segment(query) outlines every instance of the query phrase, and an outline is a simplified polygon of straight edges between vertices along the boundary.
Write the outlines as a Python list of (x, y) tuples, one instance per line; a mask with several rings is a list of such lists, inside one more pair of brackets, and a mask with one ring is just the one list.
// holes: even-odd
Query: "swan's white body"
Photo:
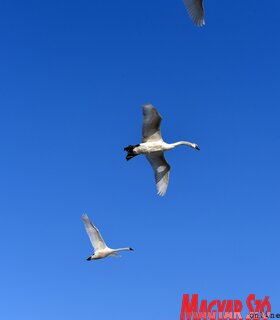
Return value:
[(135, 156), (141, 154), (145, 154), (152, 167), (154, 171), (157, 188), (159, 195), (164, 196), (168, 187), (170, 171), (170, 166), (166, 160), (165, 161), (164, 152), (172, 149), (180, 145), (185, 145), (193, 148), (199, 150), (199, 148), (197, 144), (185, 141), (180, 141), (175, 143), (169, 144), (163, 141), (160, 130), (160, 126), (162, 118), (156, 109), (150, 104), (143, 105), (143, 113), (144, 117), (142, 129), (142, 141), (139, 145), (127, 147), (123, 149), (128, 152), (126, 159), (129, 160)]
[(194, 24), (198, 26), (203, 26), (205, 23), (204, 13), (203, 0), (183, 0), (183, 1), (190, 16)]
[(137, 154), (147, 154), (155, 152), (160, 152), (158, 151), (164, 152), (173, 149), (177, 146), (182, 145), (186, 145), (191, 147), (196, 148), (196, 144), (187, 142), (185, 141), (181, 141), (174, 143), (170, 144), (165, 142), (162, 140), (163, 141), (150, 142), (142, 143), (141, 142), (139, 146), (134, 148), (133, 151)]
[(108, 247), (105, 243), (99, 231), (89, 219), (87, 215), (85, 213), (82, 217), (85, 228), (88, 235), (90, 239), (92, 245), (94, 249), (94, 254), (93, 254), (88, 258), (87, 259), (88, 261), (93, 260), (104, 258), (108, 256), (119, 256), (117, 252), (119, 251), (128, 250), (132, 250), (134, 249), (128, 247), (124, 248), (113, 249)]

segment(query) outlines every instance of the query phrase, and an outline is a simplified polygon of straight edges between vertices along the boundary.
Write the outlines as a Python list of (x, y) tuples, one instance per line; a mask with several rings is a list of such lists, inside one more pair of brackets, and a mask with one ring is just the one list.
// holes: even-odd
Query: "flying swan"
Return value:
[(203, 0), (183, 0), (183, 1), (188, 12), (190, 17), (195, 25), (200, 27), (204, 25), (205, 24), (204, 13)]
[(143, 116), (144, 116), (142, 128), (142, 143), (135, 145), (130, 145), (124, 148), (127, 153), (126, 160), (129, 160), (136, 156), (140, 154), (145, 154), (152, 167), (154, 171), (156, 184), (159, 196), (164, 196), (166, 192), (168, 186), (170, 170), (170, 166), (165, 159), (164, 155), (164, 151), (170, 150), (180, 145), (185, 145), (197, 150), (200, 150), (197, 144), (185, 141), (181, 141), (174, 143), (169, 144), (163, 141), (160, 130), (160, 126), (162, 118), (156, 109), (150, 104), (143, 105)]
[(110, 249), (105, 243), (99, 231), (89, 219), (87, 215), (85, 213), (82, 217), (83, 222), (87, 233), (90, 239), (92, 245), (94, 249), (94, 253), (86, 259), (89, 261), (104, 258), (108, 256), (119, 256), (117, 252), (120, 251), (124, 250), (128, 250), (133, 251), (133, 249), (128, 247), (126, 248)]

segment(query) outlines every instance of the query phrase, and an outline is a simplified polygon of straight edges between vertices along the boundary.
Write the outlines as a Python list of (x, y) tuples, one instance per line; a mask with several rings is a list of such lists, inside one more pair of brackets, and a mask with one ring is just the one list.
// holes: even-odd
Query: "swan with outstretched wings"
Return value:
[(99, 231), (93, 223), (91, 222), (86, 214), (85, 213), (82, 217), (83, 222), (87, 233), (90, 239), (92, 245), (94, 249), (94, 253), (86, 259), (89, 260), (87, 261), (94, 260), (104, 258), (108, 256), (118, 256), (118, 252), (121, 251), (126, 250), (133, 251), (133, 249), (129, 247), (123, 248), (113, 249), (108, 247), (104, 241)]
[(170, 144), (163, 141), (160, 129), (160, 125), (162, 119), (158, 111), (151, 104), (147, 104), (143, 106), (143, 114), (142, 137), (142, 143), (135, 145), (130, 145), (124, 148), (127, 153), (126, 160), (129, 160), (136, 156), (140, 154), (144, 154), (147, 158), (153, 169), (158, 193), (160, 196), (164, 196), (166, 192), (168, 186), (170, 173), (170, 166), (166, 160), (164, 156), (164, 152), (172, 149), (180, 145), (186, 145), (196, 150), (200, 150), (197, 144), (185, 141), (181, 141), (174, 143)]

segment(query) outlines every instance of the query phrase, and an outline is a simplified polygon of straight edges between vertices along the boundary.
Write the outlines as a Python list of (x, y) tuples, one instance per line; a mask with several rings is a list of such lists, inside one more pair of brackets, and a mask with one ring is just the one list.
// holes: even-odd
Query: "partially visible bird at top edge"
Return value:
[(204, 11), (203, 0), (183, 0), (183, 1), (188, 12), (190, 17), (195, 25), (199, 27), (205, 25)]

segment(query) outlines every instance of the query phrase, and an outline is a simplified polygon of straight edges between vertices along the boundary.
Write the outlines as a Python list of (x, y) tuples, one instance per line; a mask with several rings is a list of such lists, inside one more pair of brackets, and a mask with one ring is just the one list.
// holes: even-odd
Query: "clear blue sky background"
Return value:
[[(269, 295), (273, 310), (280, 313), (279, 246), (280, 132), (279, 128), (280, 20), (280, 0), (268, 1), (205, 1), (206, 26), (200, 30), (192, 25), (181, 0), (103, 1), (64, 1), (12, 1), (3, 0), (0, 5), (0, 144), (1, 152), (0, 187), (1, 299), (0, 318), (7, 320), (59, 320), (89, 319), (108, 320), (179, 319), (183, 293), (199, 293), (203, 299), (244, 299), (252, 292), (259, 298)], [(142, 105), (147, 102), (152, 102), (163, 116), (162, 130), (165, 141), (189, 140), (199, 144), (201, 152), (181, 147), (165, 155), (173, 168), (166, 198), (157, 197), (151, 168), (144, 157), (137, 157), (129, 162), (125, 161), (124, 146), (139, 143), (141, 138)], [(93, 250), (80, 219), (85, 211), (101, 231), (106, 242), (112, 247), (133, 246), (135, 252), (124, 252), (121, 259), (110, 258), (89, 263), (85, 260)]]

